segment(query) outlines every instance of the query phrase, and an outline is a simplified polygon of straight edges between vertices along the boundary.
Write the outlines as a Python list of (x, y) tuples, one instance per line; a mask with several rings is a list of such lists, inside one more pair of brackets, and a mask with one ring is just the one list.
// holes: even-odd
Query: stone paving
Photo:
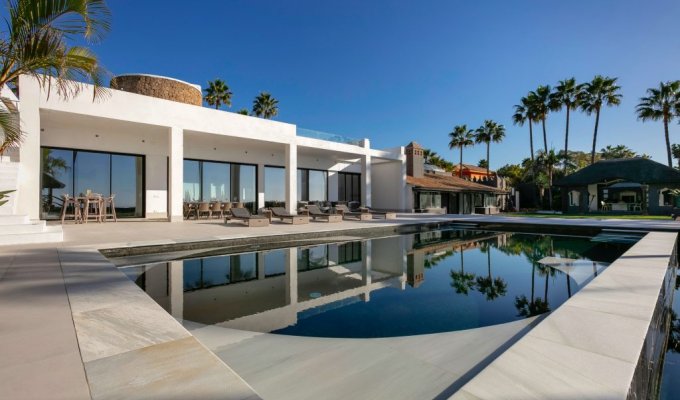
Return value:
[[(249, 228), (232, 223), (226, 226), (218, 220), (183, 223), (151, 222), (126, 222), (64, 226), (65, 241), (59, 244), (0, 247), (0, 393), (7, 398), (188, 398), (199, 394), (203, 398), (259, 398), (258, 394), (229, 367), (206, 348), (101, 256), (96, 249), (159, 244), (182, 243), (199, 240), (218, 240), (308, 232), (321, 232), (371, 227), (385, 227), (426, 222), (503, 223), (567, 226), (590, 226), (614, 229), (648, 229), (677, 231), (680, 224), (672, 221), (574, 220), (550, 218), (542, 219), (490, 216), (449, 216), (401, 215), (398, 220), (298, 225), (273, 224), (268, 228)], [(524, 388), (515, 375), (493, 375), (497, 367), (518, 352), (540, 358), (542, 346), (535, 344), (552, 340), (553, 336), (539, 337), (540, 330), (530, 342), (520, 341), (463, 388), (467, 398), (498, 398), (499, 394), (513, 393), (520, 398), (528, 392), (482, 391), (478, 388), (501, 388), (506, 381), (512, 388)], [(608, 270), (571, 300), (577, 299), (590, 288), (610, 299), (622, 290), (636, 295), (634, 304), (624, 309), (628, 313), (649, 313), (648, 303), (636, 309), (638, 290), (657, 291), (661, 284), (656, 273), (650, 275), (639, 267), (631, 264), (619, 278)], [(566, 360), (577, 359), (574, 355), (593, 351), (568, 342), (564, 348), (556, 344), (546, 346)], [(670, 235), (655, 247), (656, 270), (664, 269), (668, 260)], [(517, 373), (538, 373), (535, 368), (556, 368), (537, 359), (529, 361), (512, 360), (509, 365), (537, 366), (529, 369), (516, 369)], [(612, 346), (619, 353), (603, 356), (626, 363), (632, 362), (627, 354), (635, 349), (627, 346)], [(617, 315), (615, 327), (624, 331), (631, 324), (640, 324), (638, 316)], [(624, 382), (620, 377), (626, 375), (611, 364), (618, 381), (599, 381), (599, 387), (611, 388)], [(548, 324), (545, 328), (561, 337), (570, 333), (562, 324)], [(574, 335), (581, 340), (611, 346), (609, 342), (597, 342), (594, 337)], [(537, 389), (531, 394), (543, 399), (550, 393)], [(594, 392), (610, 398), (621, 390)], [(597, 319), (582, 320), (578, 323), (601, 326)], [(568, 379), (564, 378), (555, 384), (563, 390)], [(551, 314), (549, 318), (568, 313), (571, 308)], [(637, 256), (625, 262), (643, 262), (645, 258)], [(607, 307), (607, 299), (590, 304)], [(640, 294), (639, 300), (645, 302), (652, 297)], [(610, 311), (593, 309), (592, 313), (606, 313)], [(499, 378), (492, 385), (490, 377)], [(200, 375), (192, 375), (192, 371), (201, 371)], [(600, 279), (610, 275), (614, 280)], [(631, 287), (631, 279), (639, 286)]]

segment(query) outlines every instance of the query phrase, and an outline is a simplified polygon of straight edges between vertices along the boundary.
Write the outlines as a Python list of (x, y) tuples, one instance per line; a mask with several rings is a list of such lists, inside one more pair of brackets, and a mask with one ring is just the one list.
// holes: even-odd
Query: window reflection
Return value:
[(230, 165), (224, 163), (202, 162), (202, 193), (201, 197), (202, 201), (230, 201)]
[(257, 279), (257, 273), (258, 269), (257, 256), (254, 252), (244, 254), (210, 257), (198, 259), (183, 260), (184, 291), (190, 291), (212, 287), (226, 285), (249, 280)]
[(144, 156), (130, 155), (66, 149), (59, 149), (44, 147), (41, 150), (41, 180), (42, 218), (47, 219), (59, 218), (63, 203), (62, 195), (80, 196), (89, 192), (96, 193), (106, 196), (115, 195), (116, 212), (118, 217), (144, 217)]
[(328, 245), (322, 245), (309, 248), (298, 250), (298, 271), (303, 271), (327, 267), (329, 266)]
[(256, 166), (230, 163), (194, 160), (184, 160), (184, 201), (207, 201), (239, 202), (253, 213), (257, 208), (257, 198), (256, 187), (257, 171)]
[(285, 206), (285, 169), (277, 167), (265, 167), (264, 175), (265, 183), (264, 181), (265, 197), (265, 207), (281, 207)]
[(298, 184), (298, 201), (308, 201), (312, 202), (325, 201), (327, 200), (327, 187), (328, 175), (327, 171), (312, 170), (304, 169), (299, 169), (297, 174)]

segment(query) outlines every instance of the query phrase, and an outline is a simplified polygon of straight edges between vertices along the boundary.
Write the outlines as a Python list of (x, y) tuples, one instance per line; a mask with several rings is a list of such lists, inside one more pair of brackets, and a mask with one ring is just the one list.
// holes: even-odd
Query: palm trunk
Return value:
[(530, 144), (531, 158), (532, 164), (533, 166), (534, 159), (534, 155), (533, 136), (533, 127), (532, 129), (533, 122), (530, 118), (529, 120), (529, 124), (530, 138)]
[(548, 185), (549, 199), (549, 209), (552, 210), (552, 176), (553, 174), (552, 167), (548, 167), (548, 181), (549, 187)]
[(566, 175), (569, 162), (568, 149), (569, 128), (570, 116), (570, 106), (571, 105), (567, 104), (566, 113), (566, 124), (565, 137), (564, 158), (564, 174)]
[(462, 178), (462, 174), (463, 156), (463, 146), (460, 146), (460, 155), (459, 172), (459, 178), (463, 179)]
[(672, 157), (670, 141), (669, 137), (668, 120), (668, 116), (664, 114), (664, 128), (666, 144), (668, 161), (668, 166), (672, 168)]
[(550, 272), (546, 271), (546, 276), (544, 294), (544, 298), (546, 305), (548, 302), (548, 293), (549, 277), (549, 273)]
[(487, 158), (486, 156), (487, 162), (487, 169), (486, 167), (487, 173), (487, 179), (490, 179), (490, 161), (489, 157), (490, 151), (490, 142), (487, 142)]
[(571, 291), (570, 278), (568, 274), (565, 274), (567, 283), (567, 286), (568, 298), (570, 298), (572, 294), (571, 295)]
[(591, 165), (595, 162), (596, 142), (599, 123), (600, 110), (598, 107), (596, 110), (596, 118), (593, 137), (593, 141), (591, 155)]
[(542, 125), (544, 144), (544, 148), (546, 154), (548, 152), (547, 143), (547, 136), (545, 123), (546, 119), (544, 117), (542, 120)]

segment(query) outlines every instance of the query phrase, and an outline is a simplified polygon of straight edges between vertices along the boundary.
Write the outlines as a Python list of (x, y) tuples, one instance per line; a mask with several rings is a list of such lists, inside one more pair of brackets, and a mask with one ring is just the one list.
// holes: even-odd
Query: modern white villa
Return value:
[(17, 154), (10, 154), (11, 160), (21, 162), (17, 196), (12, 206), (14, 213), (28, 215), (31, 220), (56, 218), (59, 214), (61, 194), (96, 193), (116, 193), (116, 205), (120, 215), (149, 219), (168, 218), (172, 221), (182, 220), (183, 201), (200, 200), (239, 201), (252, 210), (271, 202), (283, 202), (290, 211), (295, 211), (298, 201), (356, 201), (376, 209), (407, 210), (404, 148), (384, 150), (371, 149), (369, 139), (355, 140), (302, 129), (292, 124), (257, 118), (200, 106), (201, 92), (200, 87), (167, 78), (136, 75), (135, 93), (111, 89), (104, 100), (92, 102), (92, 89), (88, 87), (68, 102), (56, 95), (55, 88), (42, 87), (32, 78), (22, 77), (18, 84), (21, 121), (26, 136)]

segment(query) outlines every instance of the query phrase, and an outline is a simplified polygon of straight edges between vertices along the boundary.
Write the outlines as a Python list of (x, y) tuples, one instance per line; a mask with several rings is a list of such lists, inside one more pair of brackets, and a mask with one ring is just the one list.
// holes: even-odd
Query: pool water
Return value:
[(175, 318), (202, 324), (254, 331), (304, 336), (356, 338), (388, 337), (454, 331), (500, 324), (542, 314), (555, 309), (601, 272), (636, 242), (627, 236), (618, 241), (615, 234), (606, 240), (602, 238), (499, 232), (452, 228), (414, 234), (266, 251), (183, 259), (160, 263), (122, 266), (122, 270)]

